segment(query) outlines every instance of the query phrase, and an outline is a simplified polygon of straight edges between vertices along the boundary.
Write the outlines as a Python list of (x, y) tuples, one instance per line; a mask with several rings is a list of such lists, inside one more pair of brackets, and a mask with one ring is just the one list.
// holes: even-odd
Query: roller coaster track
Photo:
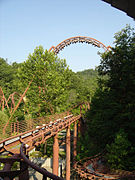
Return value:
[[(22, 158), (26, 164), (33, 168), (44, 175), (53, 179), (63, 179), (59, 177), (58, 177), (42, 168), (40, 168), (29, 160), (26, 155), (28, 155), (28, 152), (34, 148), (36, 146), (44, 142), (49, 138), (52, 137), (62, 130), (64, 129), (72, 123), (80, 119), (81, 115), (76, 116), (70, 115), (68, 115), (62, 119), (58, 119), (54, 121), (54, 122), (47, 125), (43, 124), (42, 126), (38, 127), (37, 128), (20, 134), (13, 137), (8, 138), (0, 142), (0, 151), (1, 153), (7, 151), (14, 155), (12, 158), (8, 158), (6, 162), (6, 160), (4, 161), (2, 157), (0, 160), (2, 162), (4, 162), (9, 163), (9, 159), (12, 160), (11, 162), (18, 160), (15, 156), (16, 154), (19, 159), (19, 162)], [(4, 170), (0, 172), (0, 176), (2, 177), (6, 177), (6, 175), (9, 171), (10, 177), (13, 172), (13, 177), (15, 176), (17, 172), (13, 171), (12, 172), (8, 170), (4, 171)], [(16, 145), (17, 147), (18, 145), (22, 145), (17, 149), (15, 149)], [(18, 174), (20, 173), (22, 172), (18, 172)], [(25, 148), (25, 152), (24, 150)], [(19, 153), (20, 151), (20, 155)]]
[[(58, 176), (58, 145), (58, 133), (63, 130), (67, 128), (66, 141), (66, 180), (70, 180), (70, 125), (74, 123), (74, 150), (73, 155), (74, 153), (74, 160), (77, 153), (76, 149), (77, 141), (77, 121), (78, 123), (78, 129), (80, 129), (80, 124), (82, 116), (81, 113), (82, 107), (86, 110), (90, 108), (89, 103), (82, 103), (67, 111), (67, 115), (61, 118), (56, 119), (48, 124), (41, 124), (37, 127), (19, 134), (15, 136), (10, 137), (1, 141), (0, 144), (0, 153), (8, 152), (11, 156), (7, 158), (0, 158), (0, 162), (5, 164), (3, 170), (0, 170), (0, 177), (4, 178), (5, 180), (9, 180), (14, 178), (14, 177), (18, 176), (20, 180), (24, 179), (29, 180), (28, 166), (34, 169), (43, 175), (43, 180), (46, 180), (48, 177), (55, 180), (62, 180), (63, 178)], [(41, 168), (36, 164), (30, 161), (28, 156), (29, 152), (37, 146), (43, 143), (52, 136), (54, 138), (53, 151), (54, 149), (53, 156), (53, 173), (48, 172), (45, 168)], [(117, 179), (120, 177), (118, 176), (100, 173), (95, 170), (91, 170), (87, 168), (89, 164), (93, 166), (98, 161), (102, 154), (91, 157), (84, 160), (77, 162), (74, 161), (74, 169), (79, 175), (81, 179), (87, 179), (110, 180)], [(58, 54), (64, 47), (77, 42), (82, 43), (84, 42), (93, 45), (97, 47), (102, 48), (107, 52), (111, 46), (106, 47), (103, 43), (93, 38), (82, 36), (75, 36), (77, 37), (72, 37), (65, 40), (58, 44), (56, 47), (52, 46), (49, 50), (55, 52), (53, 53)], [(15, 108), (14, 101), (14, 95), (17, 93), (13, 93), (9, 98), (12, 102), (13, 106), (13, 113), (11, 110), (11, 117), (19, 105), (29, 88), (29, 87), (33, 80), (32, 79), (25, 91), (21, 96), (19, 102)], [(71, 115), (71, 110), (76, 107), (80, 107), (80, 114), (75, 116)], [(12, 166), (14, 162), (20, 162), (20, 170), (12, 170)], [(6, 105), (8, 109), (8, 102), (5, 98), (3, 92), (2, 95), (1, 107), (4, 107), (4, 100)], [(7, 126), (6, 124), (5, 130)]]
[[(80, 176), (83, 180), (83, 178), (86, 179), (93, 179), (97, 180), (95, 179), (102, 180), (110, 180), (119, 179), (119, 176), (118, 175), (106, 174), (101, 173), (98, 171), (94, 170), (94, 167), (100, 159), (102, 159), (103, 154), (97, 154), (97, 155), (87, 158), (81, 160), (75, 163), (75, 167), (74, 165), (76, 171)], [(87, 166), (91, 165), (91, 169)]]
[[(68, 114), (62, 118), (56, 119), (55, 121), (51, 122), (48, 124), (43, 124), (40, 126), (38, 126), (34, 129), (24, 132), (12, 137), (10, 137), (0, 142), (0, 153), (8, 152), (11, 156), (12, 157), (4, 158), (0, 158), (0, 162), (5, 164), (4, 168), (0, 172), (0, 177), (7, 179), (12, 179), (16, 176), (19, 176), (20, 179), (23, 179), (23, 175), (25, 174), (25, 179), (30, 179), (27, 176), (28, 172), (27, 168), (29, 166), (31, 167), (42, 174), (43, 174), (43, 179), (46, 179), (46, 177), (51, 177), (49, 178), (55, 179), (62, 180), (62, 178), (47, 171), (46, 169), (38, 167), (38, 166), (30, 161), (27, 156), (30, 151), (36, 146), (44, 142), (51, 137), (55, 137), (58, 133), (64, 129), (70, 128), (70, 125), (75, 122), (80, 120), (81, 116), (81, 114), (74, 116), (70, 113), (69, 113), (73, 108), (70, 108), (66, 113)], [(20, 169), (21, 170), (12, 171), (11, 169), (14, 161), (15, 163), (16, 161), (21, 162)], [(85, 107), (84, 106), (84, 104), (80, 104), (76, 106), (74, 106), (74, 108), (79, 107), (81, 108), (79, 109), (85, 108), (89, 108), (89, 105), (85, 103)], [(26, 172), (27, 172), (27, 173), (23, 173)]]
[[(43, 175), (43, 179), (47, 179), (47, 177), (48, 177), (55, 180), (63, 180), (63, 178), (62, 177), (58, 177), (58, 174), (48, 172), (47, 170), (30, 161), (28, 157), (29, 152), (35, 147), (43, 143), (48, 139), (52, 137), (56, 137), (59, 132), (65, 129), (71, 128), (70, 127), (70, 125), (79, 121), (79, 123), (82, 117), (81, 113), (78, 115), (74, 116), (70, 113), (73, 108), (72, 107), (71, 109), (67, 111), (64, 117), (57, 119), (55, 119), (52, 123), (52, 121), (48, 124), (43, 124), (33, 129), (17, 135), (12, 137), (10, 137), (0, 142), (0, 153), (8, 152), (10, 155), (11, 153), (10, 157), (6, 158), (0, 158), (0, 162), (5, 164), (3, 170), (0, 170), (0, 177), (4, 178), (6, 180), (12, 179), (17, 176), (18, 176), (20, 180), (23, 179), (29, 180), (28, 170), (28, 166), (32, 168)], [(88, 169), (88, 165), (91, 165), (93, 167), (102, 156), (102, 154), (98, 154), (98, 155), (88, 158), (82, 160), (74, 163), (74, 168), (77, 173), (80, 177), (81, 179), (110, 180), (119, 179), (119, 175), (105, 174), (99, 172), (95, 170)], [(20, 170), (11, 170), (11, 168), (14, 162), (20, 162)], [(89, 104), (84, 103), (86, 104), (80, 104), (76, 106), (73, 107), (75, 108), (80, 106), (80, 110), (90, 108)], [(131, 173), (130, 177), (135, 177), (135, 175)], [(70, 173), (69, 176), (65, 178), (67, 179), (65, 180), (70, 179)], [(57, 150), (56, 146), (55, 147)]]
[(49, 50), (49, 51), (53, 51), (56, 55), (57, 54), (67, 46), (71, 45), (69, 44), (80, 43), (84, 43), (84, 42), (88, 44), (90, 44), (94, 46), (99, 48), (103, 48), (105, 51), (109, 50), (110, 46), (106, 47), (104, 44), (97, 40), (93, 38), (84, 36), (75, 36), (77, 37), (72, 37), (65, 40), (60, 43), (55, 47), (56, 46), (52, 46)]
[[(127, 171), (115, 172), (109, 173), (111, 174), (107, 173), (103, 173), (99, 172), (104, 170), (102, 168), (102, 170), (97, 168), (96, 166), (98, 166), (98, 162), (102, 160), (103, 156), (103, 155), (104, 154), (100, 153), (94, 156), (85, 158), (75, 163), (74, 167), (76, 171), (79, 175), (81, 179), (87, 179), (104, 180), (118, 180), (122, 179), (133, 180), (135, 179), (135, 171), (131, 172)], [(104, 168), (106, 167), (101, 167)]]
[(11, 154), (15, 154), (20, 152), (20, 149), (15, 149), (15, 145), (16, 146), (20, 144), (25, 142), (25, 143), (27, 147), (27, 152), (31, 151), (34, 147), (39, 145), (40, 144), (44, 142), (49, 138), (53, 136), (64, 129), (69, 125), (81, 118), (81, 115), (75, 116), (71, 115), (67, 115), (69, 116), (66, 116), (62, 119), (58, 119), (53, 122), (51, 122), (48, 124), (44, 124), (41, 126), (37, 126), (37, 128), (33, 129), (12, 137), (10, 137), (0, 142), (0, 153), (7, 151), (11, 153)]

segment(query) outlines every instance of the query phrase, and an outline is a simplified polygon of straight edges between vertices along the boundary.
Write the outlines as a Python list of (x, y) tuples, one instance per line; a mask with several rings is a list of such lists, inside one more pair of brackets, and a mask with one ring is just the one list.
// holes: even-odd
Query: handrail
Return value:
[[(35, 129), (31, 129), (33, 130), (29, 130), (25, 132), (21, 133), (17, 134), (19, 135), (12, 136), (1, 141), (0, 142), (0, 153), (4, 151), (5, 150), (9, 151), (8, 147), (9, 146), (7, 145), (12, 146), (12, 144), (17, 143), (15, 144), (19, 143), (18, 144), (24, 141), (25, 139), (25, 137), (22, 137), (26, 134), (27, 135), (28, 133), (32, 133), (27, 136), (28, 137), (32, 136), (36, 133), (34, 133)], [(82, 102), (82, 103), (77, 104), (79, 105), (73, 105), (71, 108), (70, 106), (66, 112), (67, 112), (68, 115), (69, 113), (72, 109), (73, 109), (82, 105), (82, 104), (86, 104), (86, 102)], [(40, 128), (36, 128), (36, 130), (40, 130), (42, 127), (41, 125)], [(14, 140), (12, 141), (7, 143), (7, 141), (11, 141), (9, 140)], [(6, 148), (7, 146), (7, 150)]]
[[(61, 177), (59, 177), (48, 171), (44, 168), (39, 167), (38, 165), (32, 162), (28, 159), (27, 154), (30, 150), (34, 148), (34, 146), (35, 146), (44, 142), (48, 139), (69, 126), (73, 123), (81, 118), (81, 114), (74, 116), (72, 115), (74, 114), (69, 114), (69, 111), (70, 111), (74, 108), (71, 108), (71, 110), (68, 111), (68, 115), (65, 117), (61, 119), (57, 119), (53, 122), (50, 122), (50, 124), (43, 125), (34, 129), (28, 131), (12, 137), (10, 137), (0, 142), (0, 151), (4, 152), (4, 150), (7, 150), (12, 153), (12, 151), (8, 148), (13, 146), (13, 144), (17, 144), (21, 143), (20, 152), (20, 158), (28, 165), (43, 175), (43, 178), (49, 177), (55, 180), (63, 180), (63, 178)], [(82, 103), (81, 103), (77, 107), (82, 106)], [(73, 107), (76, 108), (77, 106)], [(8, 158), (7, 161), (8, 163)]]
[[(23, 160), (31, 167), (37, 171), (42, 174), (46, 177), (49, 177), (55, 180), (55, 179), (58, 180), (56, 179), (61, 180), (63, 180), (63, 178), (57, 176), (52, 173), (48, 172), (46, 169), (39, 167), (37, 167), (39, 166), (29, 160), (26, 156), (27, 150), (28, 147), (29, 149), (29, 144), (28, 146), (29, 140), (28, 140), (23, 143), (22, 144), (20, 148), (20, 154)], [(58, 127), (57, 131), (51, 134), (52, 137), (55, 133), (57, 133), (63, 129), (64, 129), (69, 125), (79, 119), (80, 119), (81, 115), (77, 115), (79, 116), (69, 118), (70, 119), (65, 119), (64, 123), (63, 121), (62, 123), (64, 124), (62, 128), (61, 126), (60, 130), (59, 128), (61, 125), (61, 122), (60, 125)], [(33, 141), (38, 138), (39, 138), (40, 135), (38, 135), (34, 137), (30, 140)], [(54, 128), (52, 126), (52, 132), (55, 129), (55, 125)], [(42, 136), (43, 138), (43, 135), (46, 133), (43, 133)], [(24, 152), (25, 150), (25, 154)]]
[(23, 151), (23, 149), (25, 149), (24, 143), (22, 143), (20, 150), (20, 154), (24, 161), (31, 167), (40, 173), (44, 175), (43, 176), (51, 178), (55, 180), (65, 180), (62, 178), (57, 176), (52, 173), (51, 173), (44, 168), (39, 167), (34, 163), (32, 162), (28, 159)]

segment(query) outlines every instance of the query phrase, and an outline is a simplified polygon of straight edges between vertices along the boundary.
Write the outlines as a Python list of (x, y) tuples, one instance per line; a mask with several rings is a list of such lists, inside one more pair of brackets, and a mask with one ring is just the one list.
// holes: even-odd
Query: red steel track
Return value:
[[(67, 112), (67, 114), (65, 117), (57, 119), (52, 122), (48, 124), (43, 124), (34, 129), (24, 132), (12, 137), (10, 137), (0, 142), (0, 153), (7, 152), (8, 152), (13, 156), (6, 158), (0, 158), (0, 162), (5, 164), (4, 168), (0, 172), (0, 177), (6, 178), (4, 179), (7, 180), (12, 179), (17, 176), (18, 176), (20, 180), (23, 179), (29, 180), (28, 170), (28, 166), (29, 166), (43, 175), (43, 179), (47, 179), (47, 177), (48, 177), (55, 180), (63, 180), (63, 178), (58, 176), (57, 174), (48, 172), (46, 169), (40, 167), (36, 164), (30, 161), (28, 157), (28, 153), (36, 146), (43, 143), (48, 139), (51, 137), (56, 137), (57, 134), (64, 129), (70, 128), (70, 125), (74, 123), (79, 122), (82, 116), (81, 114), (74, 116), (72, 115), (74, 114), (69, 113), (72, 108)], [(74, 166), (75, 171), (78, 173), (81, 179), (85, 179), (112, 180), (117, 179), (120, 177), (118, 175), (106, 174), (101, 173), (96, 171), (97, 170), (92, 170), (88, 169), (88, 165), (90, 164), (93, 166), (102, 157), (102, 153), (98, 155), (94, 156), (80, 161), (75, 163)], [(14, 170), (16, 171), (11, 170), (11, 169), (13, 162), (20, 162), (20, 170)], [(86, 104), (78, 104), (80, 105), (74, 107), (74, 108), (79, 107), (81, 112), (82, 108), (86, 110), (90, 107), (88, 103), (84, 103)], [(66, 175), (66, 180), (70, 179), (70, 172), (67, 177)], [(130, 175), (130, 177), (135, 177), (134, 175)], [(73, 154), (76, 153), (77, 152), (73, 152)], [(70, 167), (70, 163), (69, 161), (69, 165)], [(69, 153), (70, 155), (70, 150)]]
[[(38, 167), (37, 165), (31, 162), (28, 158), (28, 153), (36, 146), (44, 142), (51, 137), (55, 137), (58, 133), (59, 132), (63, 130), (63, 129), (70, 128), (70, 125), (75, 122), (80, 120), (81, 116), (81, 114), (74, 116), (71, 114), (69, 114), (70, 110), (74, 109), (72, 108), (68, 111), (67, 110), (67, 115), (61, 119), (57, 119), (53, 122), (48, 123), (50, 124), (43, 124), (35, 129), (30, 130), (12, 137), (10, 137), (0, 142), (0, 153), (7, 152), (9, 152), (12, 156), (8, 158), (0, 158), (0, 162), (5, 164), (4, 168), (0, 172), (0, 177), (6, 178), (8, 179), (16, 177), (14, 176), (19, 176), (19, 179), (23, 179), (23, 175), (25, 174), (25, 179), (29, 179), (28, 174), (28, 166), (32, 167), (34, 169), (42, 174), (43, 174), (43, 179), (46, 179), (46, 177), (50, 177), (52, 179), (56, 179), (60, 180), (64, 179), (56, 175), (47, 171), (46, 169)], [(21, 162), (20, 169), (21, 170), (12, 171), (11, 168), (13, 164), (13, 162), (17, 162)], [(85, 103), (85, 107), (84, 106), (83, 104), (78, 104), (80, 105), (73, 107), (75, 108), (80, 106), (80, 110), (84, 108), (89, 108), (89, 104)]]
[(83, 178), (88, 179), (93, 179), (97, 180), (95, 179), (102, 180), (114, 180), (119, 179), (119, 176), (118, 175), (106, 174), (101, 173), (93, 169), (90, 169), (89, 170), (88, 165), (91, 165), (91, 167), (94, 167), (95, 163), (96, 165), (97, 163), (100, 159), (101, 157), (102, 159), (102, 154), (100, 154), (87, 158), (83, 159), (78, 162), (75, 163), (75, 167), (76, 171), (80, 176), (83, 180)]
[(12, 137), (10, 137), (0, 142), (0, 153), (7, 151), (14, 154), (20, 152), (20, 149), (18, 149), (14, 147), (20, 144), (21, 146), (21, 143), (25, 143), (27, 147), (26, 149), (27, 153), (31, 150), (36, 146), (44, 142), (49, 138), (53, 136), (59, 132), (67, 127), (67, 126), (76, 121), (79, 119), (80, 119), (81, 115), (76, 116), (70, 115), (68, 115), (62, 119), (58, 119), (51, 123), (46, 125), (44, 124), (41, 126), (39, 127), (38, 125), (36, 129), (33, 129)]
[[(55, 121), (48, 124), (43, 124), (36, 128), (6, 139), (0, 142), (0, 153), (8, 152), (13, 156), (6, 158), (0, 158), (0, 162), (5, 164), (3, 170), (0, 171), (0, 176), (6, 180), (12, 179), (17, 176), (18, 176), (20, 180), (23, 179), (29, 180), (28, 167), (29, 166), (31, 167), (43, 175), (44, 180), (48, 177), (55, 180), (61, 180), (64, 178), (58, 177), (58, 170), (57, 172), (58, 164), (58, 142), (57, 144), (58, 139), (57, 134), (64, 129), (67, 129), (66, 146), (67, 150), (66, 155), (66, 180), (70, 180), (70, 125), (74, 123), (74, 131), (77, 130), (76, 125), (78, 120), (78, 131), (80, 127), (81, 111), (83, 107), (86, 110), (90, 108), (89, 104), (83, 103), (78, 105), (73, 108), (80, 107), (80, 114), (75, 116), (69, 114), (70, 110), (69, 110), (67, 115), (63, 118), (57, 119)], [(48, 172), (46, 169), (42, 168), (30, 161), (28, 157), (28, 153), (35, 147), (49, 139), (50, 137), (54, 137), (54, 150), (53, 154), (55, 154), (54, 158), (53, 167), (53, 173)], [(64, 47), (77, 42), (81, 43), (85, 42), (86, 43), (91, 44), (97, 47), (102, 48), (106, 51), (109, 51), (110, 46), (107, 47), (102, 43), (94, 38), (82, 36), (75, 36), (77, 37), (72, 37), (65, 40), (58, 44), (56, 47), (52, 46), (49, 50), (50, 52), (52, 49), (55, 54), (58, 54)], [(81, 178), (92, 179), (103, 179), (101, 180), (107, 179), (104, 174), (94, 172), (90, 172), (87, 168), (85, 164), (79, 162), (74, 164), (74, 166)], [(14, 97), (15, 93), (10, 96), (13, 106), (13, 112), (11, 109), (11, 118), (25, 95), (29, 87), (33, 80), (32, 79), (25, 91), (21, 97), (16, 107), (15, 108), (14, 101)], [(12, 166), (14, 162), (20, 162), (20, 170), (14, 170), (16, 171), (11, 170)], [(8, 109), (8, 103), (5, 98), (1, 88), (2, 99), (1, 103), (1, 107), (4, 108), (4, 100), (6, 105)], [(77, 133), (75, 131), (74, 135), (74, 150), (73, 154), (76, 155), (76, 149)], [(98, 159), (94, 157), (88, 162), (92, 163)], [(4, 128), (4, 133), (9, 121)]]
[[(86, 179), (103, 180), (115, 180), (113, 179), (117, 180), (124, 179), (122, 180), (126, 179), (133, 180), (135, 179), (135, 171), (131, 172), (127, 171), (123, 171), (119, 172), (116, 174), (112, 172), (111, 174), (107, 173), (100, 173), (101, 169), (94, 170), (96, 169), (95, 167), (97, 166), (97, 162), (99, 162), (102, 158), (103, 154), (100, 153), (100, 154), (87, 158), (83, 159), (78, 162), (76, 162), (74, 166), (76, 171), (80, 176), (81, 179)], [(94, 167), (92, 169), (89, 167), (88, 166)]]
[[(20, 155), (18, 155), (19, 158), (19, 162), (21, 158), (27, 165), (28, 165), (45, 176), (45, 177), (49, 177), (53, 179), (57, 179), (60, 180), (63, 178), (58, 177), (55, 175), (49, 172), (43, 168), (38, 167), (37, 165), (33, 163), (27, 158), (28, 152), (34, 148), (36, 146), (44, 142), (49, 138), (52, 137), (62, 130), (66, 128), (76, 121), (80, 119), (81, 115), (74, 116), (72, 115), (68, 115), (62, 119), (58, 119), (54, 121), (54, 122), (47, 125), (43, 125), (35, 129), (20, 134), (13, 137), (11, 137), (0, 142), (0, 151), (1, 153), (7, 151), (15, 155), (20, 153)], [(3, 174), (6, 176), (7, 171), (5, 171), (4, 170), (0, 172), (0, 176)], [(17, 146), (20, 144), (21, 146), (17, 149), (15, 149), (15, 146)], [(18, 159), (14, 158), (13, 159), (14, 161)], [(8, 162), (8, 158), (7, 160), (6, 164)], [(1, 162), (1, 157), (0, 160)], [(3, 163), (3, 158), (2, 161)], [(5, 174), (3, 173), (5, 172)], [(11, 173), (12, 175), (12, 172)], [(19, 175), (19, 172), (18, 173)]]
[(93, 38), (84, 36), (75, 36), (77, 37), (72, 37), (65, 40), (60, 43), (55, 47), (56, 46), (52, 46), (49, 50), (50, 52), (51, 50), (56, 54), (60, 53), (58, 52), (64, 49), (65, 47), (71, 45), (69, 44), (80, 43), (84, 43), (84, 42), (92, 45), (99, 48), (103, 48), (105, 51), (109, 50), (110, 46), (106, 47), (104, 44), (97, 40)]

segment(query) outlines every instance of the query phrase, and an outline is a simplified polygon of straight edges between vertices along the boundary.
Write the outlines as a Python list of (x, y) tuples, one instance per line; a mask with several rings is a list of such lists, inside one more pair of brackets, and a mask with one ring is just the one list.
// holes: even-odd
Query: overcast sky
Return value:
[[(45, 49), (49, 49), (53, 45), (55, 46), (65, 39), (75, 36), (88, 36), (96, 39), (100, 41), (107, 46), (109, 45), (113, 46), (114, 37), (114, 33), (118, 32), (128, 24), (134, 27), (135, 23), (132, 18), (126, 15), (126, 13), (112, 7), (108, 4), (100, 0), (0, 0), (0, 57), (7, 58), (9, 63), (16, 62), (22, 62), (26, 60), (29, 54), (33, 52), (36, 46), (42, 45)], [(74, 71), (80, 71), (86, 69), (93, 68), (99, 65), (100, 62), (100, 58), (97, 54), (98, 51), (103, 52), (103, 50), (96, 48), (91, 45), (77, 43), (79, 44), (74, 44), (67, 47), (57, 55), (61, 58), (65, 58), (70, 68)]]

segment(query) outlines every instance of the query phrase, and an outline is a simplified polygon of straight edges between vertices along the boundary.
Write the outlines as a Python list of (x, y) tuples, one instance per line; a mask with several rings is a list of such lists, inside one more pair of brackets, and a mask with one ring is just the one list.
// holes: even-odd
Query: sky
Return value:
[[(134, 28), (135, 21), (125, 13), (119, 10), (100, 0), (0, 0), (0, 57), (7, 59), (9, 63), (15, 62), (20, 63), (27, 60), (28, 55), (34, 51), (37, 46), (42, 45), (45, 49), (49, 50), (52, 45), (56, 46), (62, 41), (68, 38), (75, 36), (86, 36), (94, 38), (98, 40), (107, 46), (114, 46), (114, 34), (119, 31), (127, 25), (125, 24), (129, 24)], [(100, 57), (96, 52), (103, 52), (104, 50), (92, 46), (85, 43), (76, 43), (78, 44), (73, 44), (65, 48), (58, 55), (61, 59), (66, 59), (67, 65), (75, 72), (93, 68), (93, 69), (100, 64)]]

